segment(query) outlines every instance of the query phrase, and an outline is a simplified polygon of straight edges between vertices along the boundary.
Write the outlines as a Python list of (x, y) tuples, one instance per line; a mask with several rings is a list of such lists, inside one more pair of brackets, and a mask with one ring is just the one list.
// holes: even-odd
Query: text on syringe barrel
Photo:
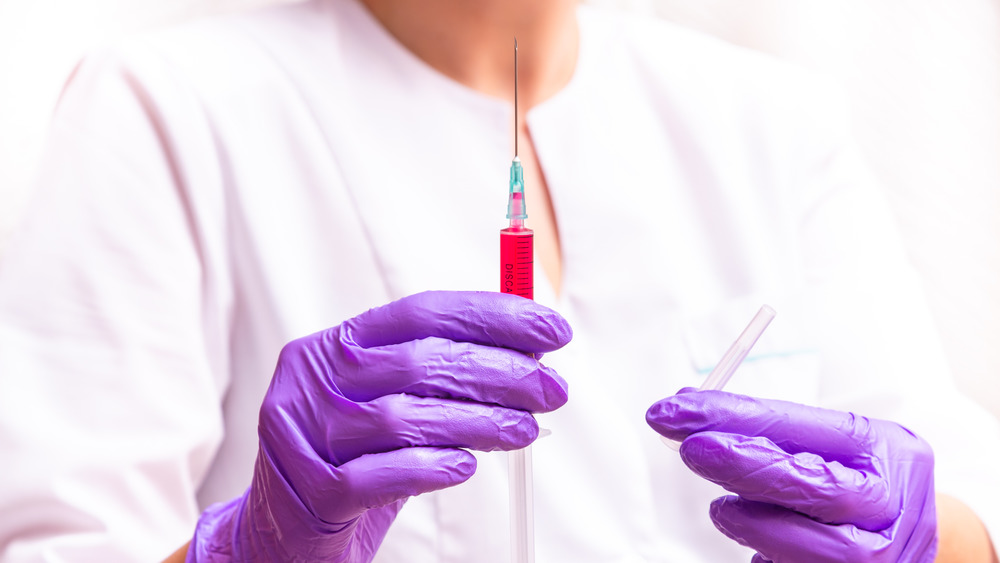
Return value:
[(501, 292), (515, 294), (533, 300), (533, 231), (525, 228), (508, 228), (502, 230), (500, 239), (501, 263), (500, 282)]

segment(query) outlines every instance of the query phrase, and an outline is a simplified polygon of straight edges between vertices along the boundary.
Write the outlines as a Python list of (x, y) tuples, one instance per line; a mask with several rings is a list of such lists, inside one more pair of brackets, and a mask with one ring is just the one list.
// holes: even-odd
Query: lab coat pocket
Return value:
[[(812, 344), (808, 324), (793, 303), (769, 303), (777, 310), (777, 315), (751, 350), (723, 390), (763, 398), (779, 399), (814, 405), (818, 403), (820, 367), (817, 348)], [(754, 295), (727, 301), (716, 308), (685, 315), (682, 323), (681, 334), (696, 375), (687, 385), (698, 388), (765, 302), (765, 298)]]

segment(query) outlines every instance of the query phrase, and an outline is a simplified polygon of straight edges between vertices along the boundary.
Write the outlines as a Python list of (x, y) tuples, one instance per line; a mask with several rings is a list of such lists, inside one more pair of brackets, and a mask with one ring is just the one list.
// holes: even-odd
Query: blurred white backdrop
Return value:
[[(811, 0), (590, 0), (658, 16), (838, 77), (852, 98), (855, 130), (891, 201), (910, 254), (921, 275), (959, 385), (1000, 417), (1000, 3), (996, 0)], [(95, 45), (112, 42), (121, 36), (198, 17), (288, 0), (0, 0), (0, 253), (23, 207), (34, 165), (44, 137), (45, 125), (65, 78), (81, 55)]]

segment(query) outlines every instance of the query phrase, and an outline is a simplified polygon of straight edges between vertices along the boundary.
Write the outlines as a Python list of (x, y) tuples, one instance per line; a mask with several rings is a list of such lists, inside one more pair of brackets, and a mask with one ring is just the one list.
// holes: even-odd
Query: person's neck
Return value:
[(523, 112), (552, 96), (569, 82), (575, 70), (579, 47), (579, 34), (575, 15), (577, 0), (361, 0), (380, 23), (404, 46), (439, 72), (473, 89), (498, 98), (513, 100), (513, 41), (516, 34), (518, 45), (518, 75), (519, 103)]

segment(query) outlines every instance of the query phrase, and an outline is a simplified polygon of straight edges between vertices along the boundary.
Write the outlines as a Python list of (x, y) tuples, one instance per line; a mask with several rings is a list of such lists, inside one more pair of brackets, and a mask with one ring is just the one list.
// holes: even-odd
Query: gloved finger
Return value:
[(528, 353), (541, 353), (556, 350), (572, 340), (572, 331), (569, 325), (558, 313), (535, 302), (515, 295), (496, 292), (456, 292), (434, 291), (416, 294), (368, 311), (344, 323), (342, 327), (358, 345), (366, 348), (434, 337), (513, 349)]
[(457, 398), (495, 404), (536, 412), (549, 412), (564, 405), (568, 397), (566, 382), (554, 370), (543, 365), (535, 359), (516, 351), (431, 337), (419, 340), (365, 349), (351, 345), (344, 360), (339, 362), (334, 382), (344, 395), (355, 401), (366, 401), (389, 394), (402, 393), (431, 397)]
[(888, 527), (898, 514), (898, 507), (890, 507), (890, 493), (886, 481), (878, 474), (846, 467), (835, 461), (828, 462), (815, 454), (805, 452), (793, 454), (784, 451), (766, 438), (715, 432), (701, 432), (688, 437), (681, 446), (680, 454), (686, 465), (699, 475), (748, 500), (775, 504), (807, 515), (822, 522), (837, 524), (849, 523), (874, 532)]
[(396, 449), (427, 446), (465, 448), (484, 451), (521, 449), (536, 439), (539, 431), (537, 423), (531, 414), (523, 411), (468, 401), (426, 398), (408, 395), (389, 395), (364, 403), (354, 403), (341, 397), (332, 397), (324, 421), (323, 432), (309, 437), (311, 449), (327, 463), (338, 466), (367, 454), (387, 452)]
[(423, 447), (403, 449), (360, 457), (331, 471), (331, 481), (321, 488), (312, 491), (306, 502), (315, 515), (328, 523), (342, 523), (369, 509), (380, 507), (413, 496), (450, 487), (465, 482), (474, 474), (477, 466), (476, 458), (470, 453), (459, 449)]
[[(741, 544), (756, 550), (763, 558), (778, 563), (796, 563), (806, 561), (813, 563), (840, 563), (846, 561), (874, 561), (870, 555), (874, 553), (885, 553), (890, 542), (881, 534), (864, 531), (848, 524), (834, 525), (820, 523), (802, 514), (778, 506), (728, 496), (715, 499), (710, 506), (710, 516), (714, 524), (722, 533)], [(887, 556), (884, 561), (896, 561)]]
[(767, 559), (759, 553), (755, 553), (751, 560), (751, 563), (773, 563), (771, 560)]
[(679, 441), (696, 432), (711, 431), (766, 437), (786, 451), (793, 453), (808, 451), (853, 467), (864, 468), (869, 466), (868, 446), (872, 440), (866, 439), (870, 425), (868, 419), (850, 413), (818, 408), (784, 401), (761, 399), (719, 391), (701, 391), (671, 396), (656, 403), (646, 412), (647, 423), (663, 436)]

